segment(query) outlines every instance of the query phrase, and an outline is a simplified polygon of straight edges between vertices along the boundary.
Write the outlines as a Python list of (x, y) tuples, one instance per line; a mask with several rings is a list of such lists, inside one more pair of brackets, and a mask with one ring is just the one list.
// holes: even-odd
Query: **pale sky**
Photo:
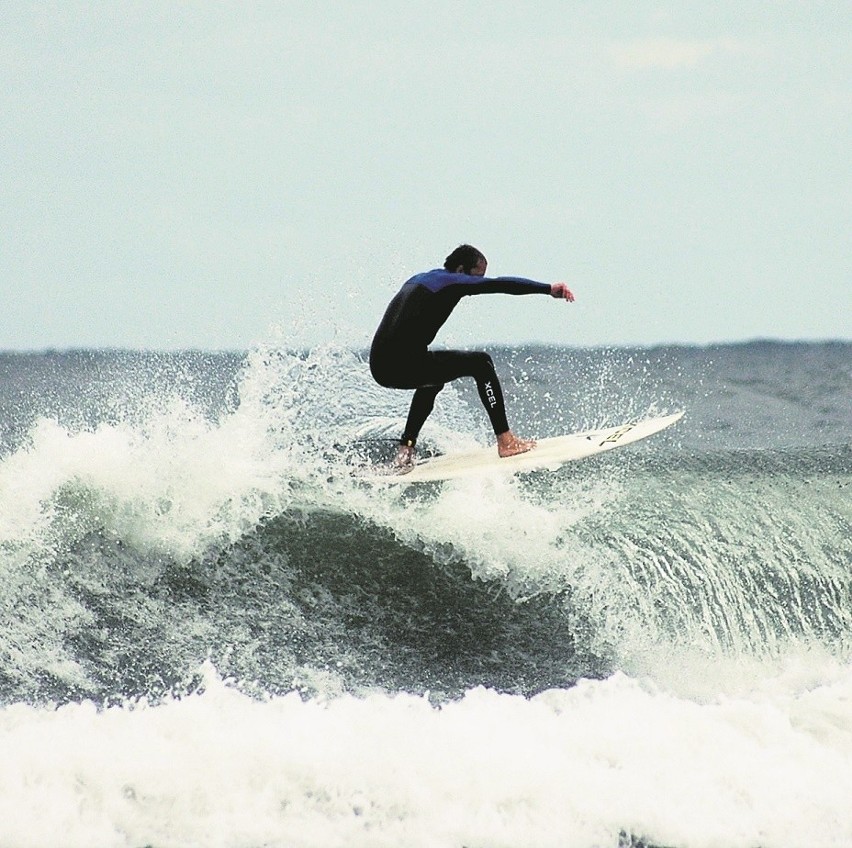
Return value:
[(436, 266), (458, 242), (472, 242), (489, 257), (489, 273), (568, 281), (578, 298), (572, 306), (543, 297), (488, 296), (469, 299), (458, 308), (438, 340), (456, 344), (542, 342), (560, 345), (700, 343), (766, 338), (852, 339), (852, 176), (852, 16), (845, 2), (692, 2), (385, 0), (338, 2), (80, 2), (4, 0), (0, 6), (0, 350), (82, 347), (243, 349), (275, 338), (313, 345), (332, 339), (366, 347), (387, 302), (406, 277)]

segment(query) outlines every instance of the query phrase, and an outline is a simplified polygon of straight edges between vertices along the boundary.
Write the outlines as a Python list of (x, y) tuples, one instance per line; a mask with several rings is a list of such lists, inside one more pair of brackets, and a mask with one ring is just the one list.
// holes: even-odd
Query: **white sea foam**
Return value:
[(699, 702), (678, 697), (622, 674), (525, 699), (478, 688), (457, 702), (436, 709), (426, 699), (406, 695), (302, 701), (297, 695), (254, 701), (220, 681), (208, 667), (205, 692), (153, 707), (138, 704), (99, 710), (87, 702), (51, 709), (18, 705), (0, 710), (0, 844), (19, 848), (57, 844), (90, 848), (120, 845), (187, 846), (427, 846), (478, 845), (544, 848), (616, 844), (622, 831), (663, 846), (847, 846), (852, 839), (852, 667), (822, 668), (823, 683), (812, 688), (791, 686), (789, 680), (767, 680), (762, 693)]
[[(251, 699), (207, 668), (204, 692), (152, 706), (139, 702), (104, 709), (78, 702), (55, 709), (18, 704), (0, 709), (0, 848), (50, 845), (255, 846), (580, 846), (617, 844), (621, 831), (663, 846), (831, 846), (852, 844), (852, 667), (832, 634), (848, 632), (842, 552), (848, 510), (836, 481), (798, 481), (713, 481), (656, 474), (638, 482), (600, 468), (586, 475), (469, 481), (411, 491), (377, 488), (351, 477), (335, 445), (373, 420), (386, 423), (400, 413), (401, 396), (376, 388), (355, 355), (330, 346), (301, 356), (273, 350), (253, 351), (240, 380), (240, 406), (211, 421), (183, 401), (156, 404), (132, 420), (74, 431), (44, 419), (31, 430), (29, 444), (0, 461), (0, 547), (3, 593), (3, 671), (12, 684), (53, 677), (87, 692), (86, 668), (73, 655), (75, 640), (95, 614), (57, 575), (62, 551), (92, 532), (180, 562), (250, 533), (263, 518), (317, 508), (387, 530), (402, 545), (427, 552), (436, 567), (463, 560), (474, 579), (492, 580), (517, 596), (556, 592), (569, 623), (584, 616), (595, 632), (576, 630), (576, 638), (622, 673), (528, 699), (479, 688), (438, 709), (423, 697), (383, 693), (353, 698), (334, 669), (305, 667), (303, 678), (327, 697)], [(486, 439), (482, 415), (466, 408), (449, 386), (429, 423), (428, 439), (445, 448)], [(93, 572), (92, 594), (105, 590)]]

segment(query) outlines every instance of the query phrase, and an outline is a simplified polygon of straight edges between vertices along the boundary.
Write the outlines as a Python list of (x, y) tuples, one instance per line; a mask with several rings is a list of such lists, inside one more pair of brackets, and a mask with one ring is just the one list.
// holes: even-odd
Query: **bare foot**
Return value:
[(536, 440), (521, 439), (510, 430), (497, 436), (497, 444), (499, 456), (504, 458), (526, 452), (534, 448), (536, 444)]
[(415, 463), (415, 449), (413, 445), (408, 445), (400, 444), (397, 451), (394, 461), (394, 467), (398, 469), (410, 469)]

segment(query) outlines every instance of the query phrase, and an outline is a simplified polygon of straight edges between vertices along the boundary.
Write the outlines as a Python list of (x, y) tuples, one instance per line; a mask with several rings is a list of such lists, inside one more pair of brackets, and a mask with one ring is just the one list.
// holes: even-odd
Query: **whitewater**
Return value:
[[(496, 348), (491, 351), (507, 392), (510, 420), (519, 434), (543, 437), (686, 410), (677, 426), (638, 445), (550, 471), (389, 488), (371, 484), (356, 472), (391, 455), (410, 397), (372, 384), (363, 351), (335, 344), (297, 350), (270, 343), (245, 353), (81, 351), (0, 354), (0, 846), (415, 846), (532, 846), (847, 846), (852, 836), (852, 343), (756, 343), (646, 349)], [(440, 452), (489, 444), (488, 425), (472, 384), (446, 387), (421, 436), (422, 450)]]

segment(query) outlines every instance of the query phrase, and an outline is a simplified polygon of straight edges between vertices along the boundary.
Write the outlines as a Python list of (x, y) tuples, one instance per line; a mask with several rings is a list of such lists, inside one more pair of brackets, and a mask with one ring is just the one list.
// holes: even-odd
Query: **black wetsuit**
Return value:
[(416, 389), (401, 443), (413, 445), (424, 422), (432, 410), (435, 398), (447, 382), (470, 375), (476, 380), (479, 394), (497, 436), (508, 430), (503, 394), (490, 356), (486, 352), (430, 351), (428, 347), (461, 298), (470, 295), (489, 293), (523, 294), (550, 293), (551, 285), (517, 277), (489, 278), (437, 269), (416, 275), (407, 281), (391, 301), (375, 334), (370, 351), (370, 366), (374, 379), (381, 385), (393, 388)]

